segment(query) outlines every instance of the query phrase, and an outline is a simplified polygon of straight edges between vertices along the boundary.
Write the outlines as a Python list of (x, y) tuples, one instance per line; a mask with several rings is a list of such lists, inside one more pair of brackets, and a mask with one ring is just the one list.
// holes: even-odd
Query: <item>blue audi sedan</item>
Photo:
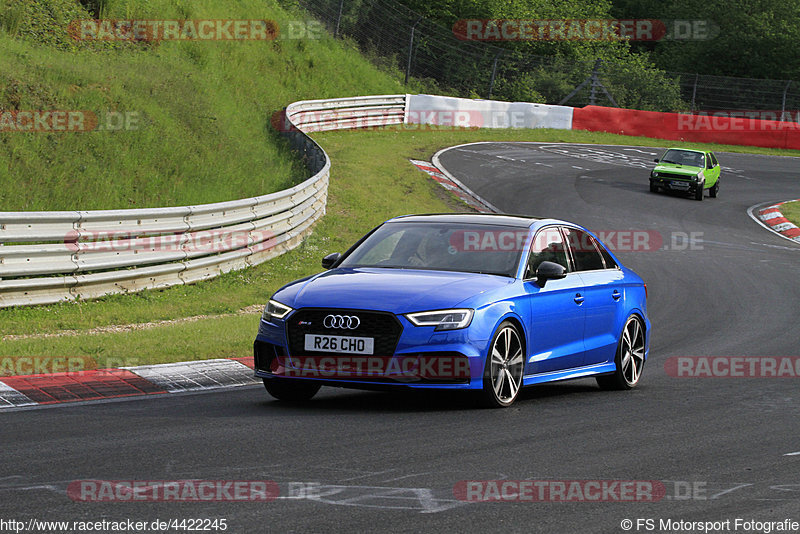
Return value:
[(647, 288), (641, 277), (621, 263), (589, 230), (565, 221), (506, 215), (462, 214), (433, 214), (396, 217), (373, 229), (346, 252), (331, 254), (322, 259), (323, 272), (288, 284), (275, 293), (265, 307), (254, 346), (255, 372), (273, 397), (287, 401), (310, 400), (322, 386), (368, 389), (427, 388), (475, 391), (485, 405), (496, 407), (511, 406), (525, 385), (594, 376), (600, 388), (626, 390), (636, 386), (648, 355), (650, 326), (646, 308)]

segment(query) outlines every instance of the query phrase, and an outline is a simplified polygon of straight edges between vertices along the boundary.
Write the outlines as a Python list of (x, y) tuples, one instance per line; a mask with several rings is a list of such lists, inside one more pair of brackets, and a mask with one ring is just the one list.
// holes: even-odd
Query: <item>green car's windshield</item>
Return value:
[(685, 150), (669, 149), (664, 155), (659, 162), (698, 167), (705, 167), (705, 157), (702, 153), (693, 151)]

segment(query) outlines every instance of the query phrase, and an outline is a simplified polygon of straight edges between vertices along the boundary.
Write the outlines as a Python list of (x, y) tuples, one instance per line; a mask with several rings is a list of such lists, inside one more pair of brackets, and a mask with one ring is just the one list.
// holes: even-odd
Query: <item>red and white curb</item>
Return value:
[(19, 376), (0, 377), (0, 411), (13, 408), (146, 395), (157, 395), (217, 389), (256, 384), (261, 381), (253, 375), (253, 357), (221, 359), (86, 371)]
[(424, 172), (428, 174), (438, 183), (443, 187), (457, 196), (467, 204), (474, 208), (481, 213), (499, 213), (498, 209), (477, 195), (447, 172), (446, 170), (438, 168), (433, 164), (425, 161), (410, 159), (411, 163)]
[(791, 240), (800, 244), (800, 229), (783, 215), (780, 210), (780, 206), (788, 202), (794, 201), (784, 201), (762, 208), (750, 209), (751, 217), (755, 213), (754, 217), (766, 228), (783, 237)]

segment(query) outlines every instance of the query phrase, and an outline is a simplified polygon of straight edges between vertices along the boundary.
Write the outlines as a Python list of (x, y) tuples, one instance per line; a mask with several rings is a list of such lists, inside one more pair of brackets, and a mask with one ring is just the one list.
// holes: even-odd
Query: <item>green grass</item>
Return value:
[(792, 201), (781, 205), (780, 209), (782, 214), (790, 221), (796, 225), (800, 227), (800, 201)]
[[(378, 70), (345, 43), (331, 39), (280, 39), (273, 41), (162, 42), (145, 47), (128, 47), (110, 50), (61, 50), (20, 39), (0, 29), (0, 110), (89, 110), (102, 117), (111, 112), (129, 114), (137, 121), (136, 130), (46, 133), (0, 132), (0, 210), (12, 211), (108, 209), (198, 204), (250, 197), (289, 187), (304, 178), (306, 171), (269, 124), (270, 114), (299, 99), (406, 92), (398, 77)], [(299, 19), (301, 14), (283, 10), (273, 2), (260, 0), (198, 0), (193, 2), (112, 0), (107, 8), (109, 17), (216, 19)]]
[[(212, 315), (234, 312), (248, 305), (263, 304), (276, 289), (294, 279), (320, 271), (320, 258), (329, 252), (342, 251), (370, 228), (388, 218), (407, 213), (453, 211), (465, 207), (409, 163), (408, 158), (428, 159), (439, 148), (475, 141), (536, 141), (665, 146), (665, 141), (586, 132), (550, 130), (468, 130), (418, 131), (402, 128), (388, 128), (379, 130), (331, 132), (315, 136), (332, 158), (333, 166), (327, 215), (315, 226), (313, 234), (297, 249), (257, 267), (224, 275), (216, 279), (195, 285), (105, 298), (96, 301), (0, 310), (0, 334), (31, 334), (70, 329), (83, 330), (102, 325), (137, 323), (206, 314)], [(258, 323), (258, 315), (251, 314), (231, 317), (211, 317), (197, 321), (132, 332), (9, 340), (3, 341), (0, 356), (25, 355), (89, 356), (102, 363), (104, 357), (133, 365), (249, 355)], [(719, 145), (712, 150), (798, 155), (794, 152)], [(700, 145), (670, 142), (669, 144), (691, 147)]]

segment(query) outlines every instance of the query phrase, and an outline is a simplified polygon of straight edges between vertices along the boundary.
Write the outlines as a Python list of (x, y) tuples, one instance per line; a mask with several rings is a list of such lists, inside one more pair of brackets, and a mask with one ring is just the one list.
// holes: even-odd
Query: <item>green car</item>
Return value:
[(719, 191), (720, 171), (721, 167), (715, 155), (709, 151), (696, 150), (679, 148), (668, 148), (661, 158), (653, 160), (658, 164), (652, 171), (650, 177), (650, 192), (657, 192), (667, 190), (691, 193), (696, 200), (703, 200), (704, 190), (709, 190), (709, 195), (713, 198), (717, 197)]

